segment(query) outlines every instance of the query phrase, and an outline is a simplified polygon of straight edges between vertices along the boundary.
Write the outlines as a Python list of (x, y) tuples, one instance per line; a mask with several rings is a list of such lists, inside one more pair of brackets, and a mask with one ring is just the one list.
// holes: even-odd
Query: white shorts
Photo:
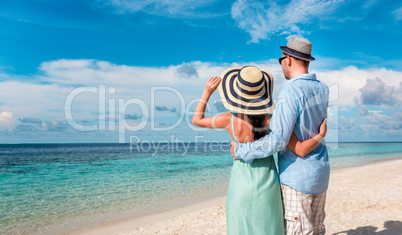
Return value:
[(318, 235), (325, 234), (325, 228), (324, 224), (325, 214), (326, 191), (318, 194), (308, 195), (310, 194), (304, 194), (286, 185), (281, 184), (282, 193), (285, 215), (285, 230), (287, 235)]

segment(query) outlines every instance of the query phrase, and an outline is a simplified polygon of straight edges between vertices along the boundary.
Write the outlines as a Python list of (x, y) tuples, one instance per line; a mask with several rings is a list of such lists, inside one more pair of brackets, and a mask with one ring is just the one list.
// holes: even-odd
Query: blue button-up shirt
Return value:
[(275, 110), (271, 118), (270, 125), (271, 133), (254, 142), (240, 145), (236, 147), (235, 156), (237, 159), (241, 159), (248, 163), (252, 163), (254, 159), (264, 158), (278, 152), (278, 166), (280, 182), (305, 194), (315, 194), (323, 192), (328, 188), (330, 170), (327, 149), (324, 141), (305, 157), (299, 157), (286, 147), (293, 131), (300, 141), (304, 141), (318, 134), (320, 125), (327, 116), (327, 112), (329, 95), (329, 89), (325, 84), (317, 80), (315, 74), (302, 74), (284, 83), (278, 97)]

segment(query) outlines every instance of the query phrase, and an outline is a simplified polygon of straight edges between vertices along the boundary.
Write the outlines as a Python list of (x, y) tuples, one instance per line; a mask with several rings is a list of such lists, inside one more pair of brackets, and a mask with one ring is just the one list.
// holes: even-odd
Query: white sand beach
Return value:
[[(327, 234), (402, 234), (402, 159), (367, 164), (362, 166), (333, 170), (331, 174), (330, 184), (327, 196), (326, 210), (327, 214), (326, 223)], [(101, 226), (80, 231), (72, 234), (94, 235), (109, 234), (185, 234), (193, 235), (198, 234), (226, 234), (225, 202), (226, 197), (215, 198), (215, 199), (167, 212), (139, 218), (130, 219), (116, 223)]]

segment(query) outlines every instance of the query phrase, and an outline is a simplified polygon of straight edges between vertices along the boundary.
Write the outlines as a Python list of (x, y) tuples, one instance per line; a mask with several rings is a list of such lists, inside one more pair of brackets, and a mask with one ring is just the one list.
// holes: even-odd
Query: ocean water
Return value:
[[(229, 152), (230, 144), (204, 143), (162, 143), (158, 145), (144, 144), (131, 146), (127, 144), (36, 144), (0, 145), (0, 234), (62, 234), (107, 222), (130, 217), (140, 216), (174, 208), (183, 203), (204, 199), (212, 196), (225, 194), (233, 161)], [(369, 162), (397, 158), (402, 158), (402, 143), (328, 143), (328, 149), (332, 169), (365, 164)]]

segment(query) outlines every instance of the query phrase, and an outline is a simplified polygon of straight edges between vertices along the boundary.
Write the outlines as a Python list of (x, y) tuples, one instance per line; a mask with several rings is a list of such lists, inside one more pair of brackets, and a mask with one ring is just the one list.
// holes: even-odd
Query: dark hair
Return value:
[(254, 140), (257, 140), (263, 137), (267, 134), (268, 127), (265, 126), (265, 116), (267, 115), (247, 115), (250, 120), (251, 120), (252, 128), (252, 132), (254, 136)]

